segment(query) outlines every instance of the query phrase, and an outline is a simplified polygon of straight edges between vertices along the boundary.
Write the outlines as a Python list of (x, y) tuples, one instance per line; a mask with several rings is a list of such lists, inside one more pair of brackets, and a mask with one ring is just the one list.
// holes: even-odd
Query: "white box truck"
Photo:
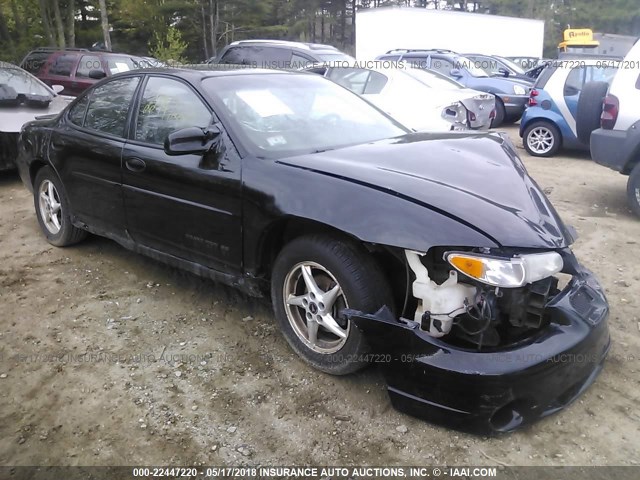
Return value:
[(526, 19), (493, 15), (418, 8), (396, 7), (383, 7), (359, 10), (356, 14), (356, 58), (360, 60), (370, 60), (390, 50), (398, 48), (411, 49), (446, 49), (462, 53), (478, 53), (503, 56), (542, 57), (544, 36), (544, 22), (540, 20)]

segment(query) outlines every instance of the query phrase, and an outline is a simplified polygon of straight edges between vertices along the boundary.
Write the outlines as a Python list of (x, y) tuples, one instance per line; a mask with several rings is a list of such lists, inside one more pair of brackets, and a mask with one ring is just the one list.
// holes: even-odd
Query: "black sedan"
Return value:
[[(596, 379), (609, 347), (607, 302), (595, 278), (577, 262), (569, 247), (574, 237), (522, 165), (511, 142), (497, 134), (413, 134), (355, 94), (319, 76), (304, 73), (238, 70), (232, 71), (145, 70), (112, 76), (82, 94), (57, 118), (30, 122), (22, 131), (18, 165), (24, 183), (33, 190), (37, 219), (49, 243), (62, 247), (81, 241), (89, 232), (111, 238), (123, 246), (203, 276), (238, 287), (253, 295), (271, 295), (277, 322), (291, 348), (313, 367), (330, 374), (347, 374), (376, 360), (385, 372), (394, 406), (417, 416), (464, 430), (487, 433), (509, 431), (563, 408)], [(565, 287), (557, 284), (560, 272), (572, 277)]]

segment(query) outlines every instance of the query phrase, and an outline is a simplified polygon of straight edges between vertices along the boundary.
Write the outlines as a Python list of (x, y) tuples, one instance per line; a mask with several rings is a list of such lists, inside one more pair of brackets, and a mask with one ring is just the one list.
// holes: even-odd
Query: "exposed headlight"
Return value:
[(520, 95), (524, 95), (526, 94), (526, 90), (523, 86), (519, 85), (514, 85), (513, 89), (515, 94)]
[(557, 252), (551, 252), (536, 254), (529, 254), (508, 258), (493, 257), (459, 252), (446, 253), (446, 260), (455, 268), (466, 275), (489, 285), (508, 288), (515, 288), (544, 279), (561, 271), (563, 267), (562, 257)]
[(453, 123), (457, 123), (466, 125), (467, 121), (467, 111), (463, 104), (459, 102), (456, 102), (443, 109), (442, 116), (445, 119)]

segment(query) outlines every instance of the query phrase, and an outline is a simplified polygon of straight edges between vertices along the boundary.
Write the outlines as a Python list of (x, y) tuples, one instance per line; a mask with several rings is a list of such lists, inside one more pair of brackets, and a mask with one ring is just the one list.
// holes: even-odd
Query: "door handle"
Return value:
[(145, 162), (141, 159), (137, 158), (133, 157), (135, 158), (130, 158), (125, 160), (125, 165), (127, 169), (133, 172), (141, 172), (145, 170), (146, 166)]

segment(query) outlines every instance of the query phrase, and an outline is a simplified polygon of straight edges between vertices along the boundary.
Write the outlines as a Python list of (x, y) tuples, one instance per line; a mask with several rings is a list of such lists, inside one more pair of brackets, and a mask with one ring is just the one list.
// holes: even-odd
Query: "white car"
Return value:
[(603, 103), (601, 114), (600, 128), (592, 132), (590, 139), (590, 147), (593, 160), (600, 164), (629, 176), (627, 184), (627, 194), (629, 206), (636, 215), (640, 216), (640, 111), (638, 107), (640, 103), (640, 42), (637, 42), (622, 62), (608, 61), (618, 68)]
[(17, 154), (17, 142), (19, 134), (23, 125), (41, 116), (60, 113), (74, 98), (57, 95), (63, 89), (62, 85), (51, 88), (35, 77), (24, 70), (12, 64), (0, 62), (0, 171), (15, 168), (14, 160)]
[(339, 62), (334, 64), (316, 65), (306, 69), (320, 74), (358, 94), (406, 126), (418, 131), (442, 131), (476, 129), (488, 129), (495, 114), (495, 99), (494, 95), (465, 88), (458, 83), (438, 73), (411, 67), (403, 63), (398, 63), (391, 67), (385, 66), (391, 62), (364, 62), (368, 68), (363, 68), (358, 62), (350, 64)]

